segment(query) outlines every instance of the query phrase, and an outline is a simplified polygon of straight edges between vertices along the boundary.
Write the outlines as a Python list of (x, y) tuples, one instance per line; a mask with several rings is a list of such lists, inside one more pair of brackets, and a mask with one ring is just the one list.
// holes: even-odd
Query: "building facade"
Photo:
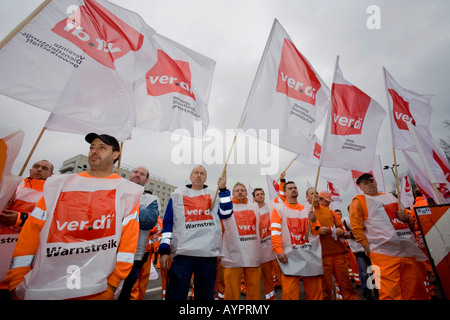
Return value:
[[(154, 175), (150, 173), (149, 178), (149, 182), (144, 186), (145, 190), (150, 191), (159, 198), (160, 208), (160, 216), (163, 217), (165, 212), (165, 210), (170, 198), (170, 194), (176, 189), (176, 187), (167, 183), (167, 180), (161, 177)], [(64, 161), (62, 166), (59, 171), (60, 174), (64, 174), (77, 173), (85, 171), (89, 169), (88, 156), (80, 154)], [(124, 178), (128, 180), (133, 168), (124, 164), (120, 164), (120, 170), (119, 175)], [(117, 165), (115, 165), (113, 169), (115, 173), (117, 170)]]

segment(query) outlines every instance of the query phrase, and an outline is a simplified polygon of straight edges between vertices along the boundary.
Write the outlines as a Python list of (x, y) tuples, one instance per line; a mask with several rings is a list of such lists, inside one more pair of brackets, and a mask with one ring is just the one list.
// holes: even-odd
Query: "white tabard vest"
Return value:
[(322, 259), (320, 237), (312, 234), (310, 229), (308, 236), (308, 242), (304, 239), (309, 221), (308, 216), (309, 208), (305, 207), (302, 211), (294, 210), (283, 204), (277, 204), (275, 208), (279, 214), (282, 220), (281, 230), (282, 234), (283, 250), (288, 257), (288, 262), (279, 264), (283, 274), (294, 276), (317, 276), (323, 274)]
[(271, 224), (270, 219), (270, 211), (269, 207), (266, 203), (262, 208), (258, 208), (260, 219), (260, 231), (261, 253), (261, 264), (267, 262), (271, 261), (276, 259), (276, 255), (272, 248), (271, 236), (270, 225)]
[(364, 197), (366, 202), (368, 217), (364, 222), (364, 231), (370, 246), (370, 251), (373, 252), (396, 257), (414, 257), (421, 262), (427, 259), (417, 245), (414, 236), (407, 223), (400, 221), (397, 217), (396, 211), (398, 211), (398, 200), (391, 194), (387, 193), (376, 196), (362, 195), (355, 196), (360, 199)]
[(259, 220), (258, 207), (256, 203), (246, 204), (239, 204), (233, 203), (233, 216), (223, 221), (224, 228), (223, 245), (223, 255), (221, 263), (224, 268), (247, 267), (259, 267), (261, 263), (261, 248), (259, 228)]
[(222, 229), (220, 219), (217, 213), (219, 208), (219, 196), (217, 198), (212, 211), (210, 209), (215, 192), (209, 189), (195, 190), (186, 187), (182, 187), (177, 189), (171, 194), (173, 209), (173, 226), (171, 246), (171, 252), (172, 256), (181, 255), (203, 257), (219, 257), (222, 253)]
[[(26, 274), (25, 279), (16, 289), (17, 296), (27, 299), (66, 299), (85, 296), (101, 292), (107, 290), (107, 279), (114, 269), (117, 261), (122, 260), (118, 254), (118, 246), (121, 239), (122, 225), (126, 224), (128, 219), (137, 218), (138, 211), (132, 215), (128, 215), (132, 210), (139, 200), (143, 192), (143, 187), (122, 178), (111, 179), (90, 178), (72, 174), (52, 177), (47, 179), (44, 189), (44, 197), (47, 211), (36, 208), (31, 214), (37, 218), (46, 221), (39, 235), (40, 243), (34, 258), (32, 270)], [(134, 253), (130, 253), (125, 262), (133, 263)]]

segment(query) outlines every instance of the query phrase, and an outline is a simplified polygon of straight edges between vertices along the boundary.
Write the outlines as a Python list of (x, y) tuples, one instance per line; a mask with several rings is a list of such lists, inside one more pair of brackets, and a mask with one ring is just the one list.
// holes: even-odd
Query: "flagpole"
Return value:
[(50, 0), (45, 0), (42, 4), (37, 7), (32, 13), (13, 29), (0, 43), (0, 49), (4, 47), (23, 27), (27, 24), (42, 10), (52, 1)]
[[(294, 157), (294, 158), (289, 164), (284, 171), (281, 172), (286, 172), (289, 168), (293, 162), (294, 162), (297, 157), (298, 156)], [(279, 182), (280, 178), (279, 176), (276, 182), (277, 184)]]
[(23, 172), (25, 171), (26, 167), (34, 152), (43, 135), (43, 134), (46, 129), (46, 127), (44, 126), (41, 131), (32, 148), (21, 170), (19, 174), (19, 176), (22, 176)]
[(410, 122), (406, 122), (410, 134), (413, 140), (416, 145), (416, 147), (422, 162), (428, 175), (428, 177), (438, 198), (440, 204), (443, 204), (443, 199), (442, 201), (441, 195), (436, 186), (436, 179), (430, 168), (425, 156), (423, 149), (416, 135), (415, 130), (413, 126)]
[[(223, 177), (226, 172), (227, 164), (228, 166), (229, 159), (233, 150), (237, 137), (239, 131), (237, 129), (235, 132), (234, 138), (231, 145), (230, 149), (228, 153), (227, 158), (222, 171), (221, 177)], [(217, 186), (214, 198), (211, 204), (211, 211), (214, 206), (219, 190), (219, 186)]]
[[(391, 139), (393, 155), (395, 173), (395, 177), (397, 194), (398, 204), (399, 210), (402, 210), (401, 209), (400, 188), (398, 178), (396, 155), (394, 141), (394, 136), (392, 118), (392, 114), (390, 114), (389, 120), (390, 120), (391, 135)], [(390, 109), (388, 88), (386, 78), (386, 73), (387, 71), (383, 65), (383, 73), (385, 85), (386, 96), (388, 105), (389, 113), (391, 113), (391, 108)]]

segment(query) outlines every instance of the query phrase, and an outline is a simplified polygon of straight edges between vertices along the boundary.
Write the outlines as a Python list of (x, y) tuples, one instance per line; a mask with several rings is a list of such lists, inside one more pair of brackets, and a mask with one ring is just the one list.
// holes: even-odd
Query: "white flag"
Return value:
[(405, 173), (403, 173), (402, 178), (399, 198), (400, 196), (401, 203), (404, 208), (412, 208), (414, 204), (414, 196), (412, 190), (411, 184), (410, 184), (408, 175)]
[(10, 198), (15, 192), (22, 179), (21, 177), (12, 174), (11, 170), (22, 145), (24, 134), (23, 130), (15, 128), (0, 128), (0, 212), (5, 208)]
[(279, 184), (269, 175), (266, 174), (266, 179), (268, 187), (270, 201), (278, 197), (279, 188)]
[(279, 130), (279, 141), (272, 141), (271, 136), (267, 135), (267, 141), (284, 149), (299, 154), (307, 154), (313, 134), (329, 107), (329, 99), (330, 93), (329, 89), (306, 59), (297, 49), (287, 33), (276, 19), (272, 27), (260, 64), (238, 127), (243, 129), (250, 134), (259, 129), (273, 130)]
[(383, 120), (386, 114), (383, 108), (374, 100), (344, 78), (339, 66), (339, 59), (337, 59), (332, 89), (332, 104), (331, 111), (324, 137), (321, 160), (321, 165), (328, 167), (339, 168), (351, 170), (368, 171), (372, 169), (378, 134)]
[(404, 88), (399, 85), (385, 68), (383, 68), (387, 93), (392, 132), (393, 145), (394, 149), (415, 151), (415, 146), (409, 134), (406, 122), (410, 122), (419, 130), (429, 138), (431, 138), (431, 134), (429, 131), (431, 114), (432, 110), (430, 103), (432, 95), (420, 94)]
[(351, 170), (351, 173), (355, 189), (358, 194), (363, 194), (362, 190), (359, 187), (356, 183), (357, 179), (363, 174), (365, 173), (369, 173), (373, 176), (378, 188), (378, 192), (382, 192), (382, 193), (386, 192), (386, 191), (383, 174), (383, 170), (381, 164), (381, 159), (379, 155), (375, 155), (374, 158), (372, 170), (363, 172), (356, 170)]
[(208, 106), (215, 61), (159, 34), (152, 34), (152, 41), (155, 48), (154, 54), (157, 58), (156, 63), (146, 70), (146, 74), (134, 86), (137, 119), (136, 127), (159, 131), (174, 131), (178, 129), (177, 133), (199, 137), (193, 125), (196, 121), (202, 123), (202, 135), (206, 130), (209, 123)]
[(440, 204), (440, 198), (446, 203), (450, 203), (450, 195), (447, 190), (441, 193), (440, 197), (436, 193), (432, 183), (425, 170), (419, 167), (416, 163), (407, 152), (403, 149), (403, 153), (416, 183), (421, 192), (427, 200), (428, 199), (432, 198), (436, 204)]
[(132, 84), (144, 74), (147, 67), (154, 64), (156, 58), (151, 56), (151, 44), (148, 34), (153, 32), (138, 15), (104, 0), (57, 0), (49, 3), (0, 50), (0, 93), (34, 106), (95, 128), (97, 132), (110, 134), (122, 141), (129, 137), (135, 122), (135, 111), (133, 103)]

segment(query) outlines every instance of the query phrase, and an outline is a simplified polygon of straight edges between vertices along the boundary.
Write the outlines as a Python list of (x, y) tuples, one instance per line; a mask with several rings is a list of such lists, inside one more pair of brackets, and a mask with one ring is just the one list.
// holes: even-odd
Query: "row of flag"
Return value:
[[(174, 131), (181, 128), (186, 129), (194, 136), (194, 121), (202, 121), (204, 133), (209, 124), (208, 106), (215, 61), (159, 34), (145, 23), (139, 15), (104, 0), (52, 0), (17, 33), (0, 46), (0, 93), (50, 112), (45, 129), (83, 134), (93, 131), (114, 135), (121, 141), (130, 140), (133, 126), (158, 131)], [(347, 80), (340, 69), (338, 56), (336, 63), (331, 91), (295, 45), (280, 23), (275, 19), (237, 129), (279, 129), (279, 141), (267, 141), (296, 154), (296, 160), (316, 163), (333, 190), (347, 187), (361, 172), (373, 172), (381, 187), (381, 164), (375, 153), (378, 134), (386, 113), (380, 104)], [(430, 103), (431, 95), (421, 95), (401, 87), (383, 67), (391, 122), (393, 149), (402, 150), (421, 190), (437, 203), (450, 202), (450, 167), (441, 149), (434, 143), (429, 129), (431, 109)], [(408, 152), (418, 152), (424, 163), (421, 169), (410, 156)], [(317, 136), (321, 121), (325, 121), (322, 144)]]

